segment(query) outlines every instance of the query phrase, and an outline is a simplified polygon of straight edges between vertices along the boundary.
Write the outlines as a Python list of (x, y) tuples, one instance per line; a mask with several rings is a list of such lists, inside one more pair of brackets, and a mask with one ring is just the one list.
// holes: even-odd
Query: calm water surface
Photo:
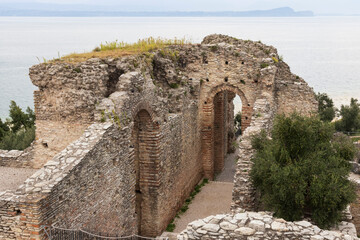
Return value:
[(290, 66), (294, 73), (303, 77), (316, 92), (327, 92), (334, 100), (336, 105), (348, 104), (350, 97), (360, 98), (360, 17), (324, 17), (302, 18), (62, 18), (0, 17), (0, 117), (5, 118), (8, 114), (8, 108), (10, 100), (14, 100), (22, 107), (33, 106), (33, 92), (36, 88), (32, 84), (28, 76), (28, 70), (30, 66), (39, 63), (37, 57), (49, 59), (74, 52), (90, 51), (101, 42), (110, 41), (117, 39), (122, 41), (133, 42), (140, 38), (151, 36), (187, 38), (195, 42), (201, 42), (202, 38), (208, 34), (217, 33), (225, 34), (244, 39), (260, 40), (264, 43), (275, 46), (279, 53)]

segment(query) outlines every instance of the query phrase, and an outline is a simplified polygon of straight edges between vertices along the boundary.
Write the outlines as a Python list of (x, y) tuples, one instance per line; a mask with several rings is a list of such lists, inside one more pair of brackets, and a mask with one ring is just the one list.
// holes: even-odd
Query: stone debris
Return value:
[[(243, 212), (224, 215), (209, 216), (204, 220), (197, 220), (189, 224), (186, 229), (179, 234), (177, 240), (200, 239), (206, 240), (211, 239), (238, 239), (259, 240), (282, 239), (295, 240), (299, 239), (318, 240), (358, 240), (355, 228), (352, 223), (345, 222), (341, 222), (337, 228), (331, 231), (326, 230), (322, 230), (316, 226), (305, 220), (296, 222), (288, 222), (282, 219), (275, 218), (268, 213), (264, 212), (255, 213), (251, 212)], [(205, 222), (211, 222), (214, 218), (219, 224), (208, 224)]]

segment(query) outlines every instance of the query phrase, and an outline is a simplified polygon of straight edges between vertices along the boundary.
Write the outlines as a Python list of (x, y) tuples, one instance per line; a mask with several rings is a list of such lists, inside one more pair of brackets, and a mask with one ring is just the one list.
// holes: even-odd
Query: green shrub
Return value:
[(329, 96), (325, 93), (318, 93), (316, 96), (316, 98), (318, 102), (318, 112), (321, 120), (329, 122), (333, 120), (335, 116), (335, 108), (332, 99), (328, 97)]
[(167, 226), (166, 231), (169, 232), (173, 232), (176, 227), (174, 223), (172, 222)]
[(10, 131), (5, 135), (0, 143), (0, 149), (9, 150), (23, 150), (30, 146), (33, 141), (34, 141), (35, 137), (35, 126), (32, 127), (27, 129), (23, 129), (15, 133)]
[(4, 123), (0, 118), (0, 149), (9, 150), (23, 150), (29, 146), (34, 141), (35, 137), (35, 115), (33, 111), (28, 107), (25, 114), (20, 107), (13, 101), (11, 101), (9, 112), (9, 119)]
[(357, 99), (351, 98), (351, 100), (350, 105), (342, 105), (340, 110), (340, 114), (342, 118), (342, 119), (336, 122), (335, 123), (335, 127), (337, 131), (350, 132), (354, 132), (360, 129), (360, 107)]
[(347, 158), (352, 154), (341, 139), (334, 137), (334, 130), (331, 124), (322, 121), (315, 117), (308, 118), (294, 114), (289, 117), (282, 115), (277, 117), (274, 123), (271, 139), (267, 139), (265, 131), (253, 139), (253, 148), (257, 151), (253, 159), (254, 164), (250, 174), (253, 184), (261, 192), (261, 200), (268, 211), (274, 211), (275, 216), (283, 218), (289, 221), (299, 220), (305, 217), (310, 217), (319, 227), (326, 228), (340, 221), (342, 212), (350, 202), (356, 199), (355, 186), (347, 179), (351, 168)]
[(333, 138), (332, 141), (332, 145), (333, 147), (340, 156), (344, 159), (348, 161), (353, 161), (357, 151), (357, 150), (356, 146), (353, 144), (353, 140), (349, 137), (346, 135), (342, 133), (336, 133)]

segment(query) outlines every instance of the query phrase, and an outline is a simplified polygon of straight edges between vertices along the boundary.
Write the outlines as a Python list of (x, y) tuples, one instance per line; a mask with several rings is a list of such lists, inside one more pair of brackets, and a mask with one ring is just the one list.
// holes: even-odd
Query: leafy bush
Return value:
[(267, 138), (265, 131), (253, 139), (253, 148), (257, 151), (253, 159), (254, 164), (250, 174), (253, 184), (261, 192), (261, 200), (268, 210), (274, 211), (275, 215), (290, 221), (299, 220), (305, 217), (310, 217), (318, 226), (326, 228), (340, 221), (342, 211), (356, 198), (355, 187), (347, 178), (350, 171), (350, 166), (348, 159), (351, 154), (341, 138), (334, 137), (334, 130), (331, 124), (323, 122), (319, 119), (314, 117), (308, 118), (294, 114), (289, 117), (282, 115), (276, 118), (272, 133), (272, 139)]
[(35, 115), (33, 111), (28, 107), (25, 114), (20, 107), (13, 101), (11, 101), (9, 113), (10, 117), (4, 124), (0, 118), (0, 149), (11, 150), (23, 150), (29, 146), (34, 141), (35, 137)]
[(9, 150), (23, 150), (30, 146), (33, 141), (34, 141), (35, 137), (35, 126), (32, 127), (28, 129), (23, 129), (15, 133), (13, 132), (9, 132), (5, 135), (0, 143), (0, 149)]
[(0, 142), (5, 135), (7, 131), (8, 132), (10, 130), (7, 124), (2, 122), (1, 118), (0, 121)]
[(335, 110), (333, 102), (331, 98), (330, 99), (326, 93), (318, 93), (316, 96), (316, 98), (318, 102), (318, 112), (321, 120), (323, 121), (327, 121), (329, 122), (333, 120), (335, 116)]
[(340, 115), (343, 118), (335, 123), (335, 127), (337, 131), (352, 132), (354, 132), (360, 129), (360, 108), (357, 99), (351, 98), (350, 106), (346, 105), (347, 106), (341, 105)]
[(342, 133), (335, 133), (332, 140), (332, 144), (337, 153), (344, 159), (350, 161), (354, 160), (357, 151), (358, 151), (351, 138), (346, 135)]

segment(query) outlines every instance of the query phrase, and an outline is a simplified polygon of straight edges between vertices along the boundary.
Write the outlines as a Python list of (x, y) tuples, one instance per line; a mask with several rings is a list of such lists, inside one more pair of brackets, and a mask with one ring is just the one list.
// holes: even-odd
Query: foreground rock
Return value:
[(355, 226), (351, 223), (345, 222), (341, 222), (337, 229), (333, 231), (323, 230), (307, 221), (289, 222), (282, 219), (275, 218), (269, 214), (264, 212), (254, 213), (256, 212), (242, 212), (244, 213), (210, 216), (201, 220), (197, 220), (189, 224), (186, 229), (178, 235), (178, 240), (195, 239), (253, 239), (298, 239), (321, 240), (357, 240)]

